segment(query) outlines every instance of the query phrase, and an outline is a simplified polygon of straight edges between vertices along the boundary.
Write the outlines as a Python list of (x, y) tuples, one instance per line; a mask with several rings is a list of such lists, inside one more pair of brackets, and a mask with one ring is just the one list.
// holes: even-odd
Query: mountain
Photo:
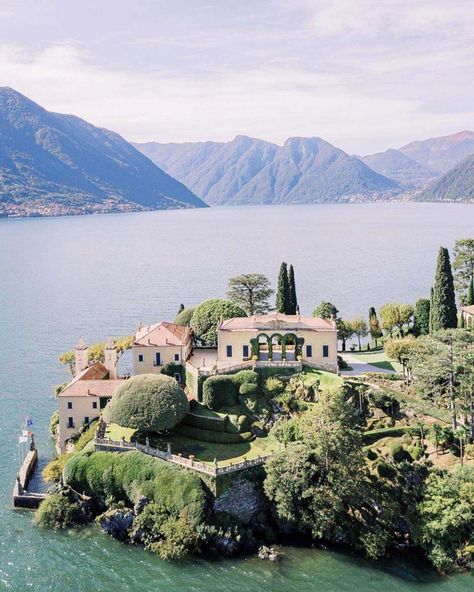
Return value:
[(52, 113), (10, 88), (0, 88), (0, 215), (47, 215), (196, 207), (202, 207), (206, 205), (181, 183), (163, 171), (119, 135), (106, 129), (98, 128), (75, 116)]
[(393, 149), (389, 149), (384, 152), (368, 155), (360, 158), (372, 169), (385, 176), (395, 180), (404, 186), (413, 187), (423, 186), (438, 175), (435, 171), (414, 160), (399, 150)]
[(443, 174), (455, 166), (468, 156), (474, 153), (474, 132), (470, 131), (462, 131), (451, 135), (412, 142), (400, 148), (399, 151), (416, 162), (434, 171), (439, 175)]
[(234, 140), (225, 143), (211, 142), (176, 144), (134, 144), (156, 163), (192, 189), (200, 198), (213, 205), (291, 203), (314, 203), (366, 199), (376, 194), (399, 191), (398, 183), (375, 172), (357, 157), (351, 156), (320, 138), (289, 138), (283, 146), (239, 135)]
[(420, 200), (429, 201), (469, 201), (474, 202), (474, 154), (464, 159), (456, 166), (426, 188), (419, 197)]

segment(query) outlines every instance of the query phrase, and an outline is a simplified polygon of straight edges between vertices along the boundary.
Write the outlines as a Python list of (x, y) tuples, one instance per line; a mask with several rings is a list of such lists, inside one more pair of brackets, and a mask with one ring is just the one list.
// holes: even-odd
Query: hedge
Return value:
[(239, 390), (239, 394), (242, 395), (249, 396), (256, 395), (258, 390), (257, 385), (252, 383), (243, 383), (245, 384), (241, 384)]
[(204, 383), (203, 388), (203, 403), (209, 408), (217, 411), (223, 407), (235, 406), (241, 388), (248, 389), (255, 394), (257, 393), (258, 374), (251, 370), (243, 370), (234, 374), (226, 374), (210, 376)]
[(65, 482), (76, 490), (107, 499), (111, 498), (116, 501), (122, 501), (130, 505), (134, 504), (143, 496), (163, 506), (172, 515), (177, 517), (185, 512), (189, 520), (196, 525), (202, 521), (206, 502), (204, 490), (200, 478), (196, 475), (164, 461), (148, 456), (138, 451), (131, 451), (126, 453), (96, 452), (89, 455), (78, 455), (71, 458), (66, 465), (64, 471)]
[(217, 432), (181, 424), (177, 427), (175, 431), (180, 434), (187, 437), (206, 442), (227, 444), (248, 442), (252, 441), (255, 437), (252, 433), (248, 432), (240, 433)]
[(376, 442), (380, 439), (387, 437), (402, 437), (406, 433), (410, 433), (415, 429), (411, 426), (400, 426), (398, 427), (393, 427), (385, 428), (374, 430), (370, 430), (363, 433), (363, 441), (365, 445)]
[(190, 412), (184, 417), (183, 424), (190, 426), (212, 431), (221, 432), (227, 431), (229, 420), (228, 416), (220, 417), (219, 416), (213, 417), (200, 414), (194, 412)]

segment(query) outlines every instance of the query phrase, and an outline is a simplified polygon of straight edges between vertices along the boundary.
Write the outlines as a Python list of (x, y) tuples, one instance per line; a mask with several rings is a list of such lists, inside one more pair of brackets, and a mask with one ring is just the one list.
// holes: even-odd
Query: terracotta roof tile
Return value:
[(69, 384), (64, 390), (59, 393), (58, 397), (94, 396), (97, 397), (107, 396), (108, 397), (114, 395), (118, 388), (126, 379), (117, 379), (115, 380), (80, 380)]
[(183, 346), (188, 344), (191, 338), (191, 331), (188, 327), (184, 327), (163, 321), (158, 323), (141, 327), (136, 332), (133, 345), (149, 346)]

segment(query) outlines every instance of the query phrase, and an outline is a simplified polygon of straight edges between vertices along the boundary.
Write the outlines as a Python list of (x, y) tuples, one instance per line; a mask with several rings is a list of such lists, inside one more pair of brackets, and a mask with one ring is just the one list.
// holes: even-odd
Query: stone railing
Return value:
[(94, 443), (96, 450), (104, 450), (120, 452), (136, 449), (144, 453), (192, 470), (197, 472), (215, 477), (219, 475), (227, 474), (247, 469), (256, 466), (264, 464), (271, 455), (259, 456), (252, 459), (246, 459), (238, 463), (232, 463), (219, 467), (218, 463), (216, 459), (212, 465), (196, 460), (192, 457), (185, 457), (179, 454), (172, 454), (169, 450), (165, 451), (152, 447), (147, 444), (143, 444), (127, 442), (123, 440), (117, 441), (105, 438), (95, 438)]
[(321, 370), (337, 374), (339, 369), (337, 364), (322, 363), (318, 363), (306, 360), (304, 360), (303, 365), (317, 370)]
[(255, 362), (255, 368), (295, 368), (299, 370), (303, 369), (301, 361), (295, 361), (283, 360), (279, 361), (265, 360), (260, 360)]

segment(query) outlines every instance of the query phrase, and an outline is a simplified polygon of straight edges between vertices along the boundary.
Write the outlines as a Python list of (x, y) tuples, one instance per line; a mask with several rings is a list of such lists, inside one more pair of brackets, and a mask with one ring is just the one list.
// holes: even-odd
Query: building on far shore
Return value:
[[(213, 347), (193, 346), (192, 329), (163, 321), (149, 325), (139, 325), (133, 337), (132, 346), (132, 374), (160, 373), (165, 369), (181, 383), (187, 386), (188, 396), (199, 398), (199, 386), (205, 378), (213, 374), (232, 373), (244, 368), (253, 369), (269, 367), (293, 368), (297, 371), (306, 366), (331, 372), (338, 372), (337, 351), (337, 331), (335, 321), (297, 315), (287, 315), (275, 312), (270, 314), (221, 320), (217, 328), (217, 345)], [(97, 362), (89, 366), (87, 347), (82, 338), (75, 349), (75, 378), (58, 394), (59, 410), (58, 448), (64, 452), (68, 440), (79, 433), (80, 428), (99, 416), (100, 412), (125, 379), (118, 377), (117, 364), (117, 355), (112, 339), (107, 340), (104, 353), (104, 363)]]
[(463, 317), (465, 327), (472, 327), (474, 323), (474, 305), (470, 305), (468, 306), (462, 306), (461, 309), (461, 313)]

